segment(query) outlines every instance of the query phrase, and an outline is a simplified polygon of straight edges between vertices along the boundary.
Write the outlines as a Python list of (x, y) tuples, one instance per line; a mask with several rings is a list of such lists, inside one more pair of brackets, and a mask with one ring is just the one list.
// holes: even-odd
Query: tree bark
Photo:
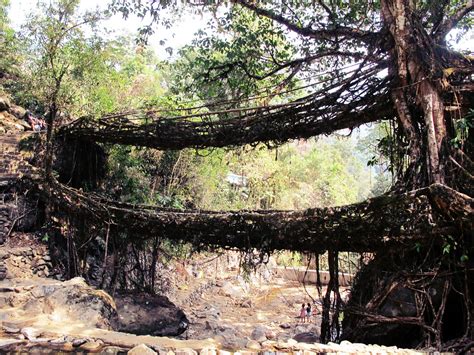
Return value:
[(442, 156), (443, 148), (443, 144), (446, 137), (446, 126), (444, 120), (444, 106), (439, 94), (433, 84), (428, 81), (423, 81), (419, 86), (422, 107), (423, 107), (425, 122), (427, 129), (427, 151), (428, 165), (430, 173), (429, 179), (429, 183), (445, 183), (444, 162), (445, 157)]
[[(397, 80), (392, 95), (395, 106), (406, 137), (409, 142), (409, 148), (410, 164), (417, 165), (421, 152), (425, 152), (428, 177), (420, 184), (445, 183), (444, 162), (443, 147), (447, 136), (443, 102), (440, 90), (436, 84), (436, 78), (438, 67), (437, 60), (434, 50), (434, 44), (419, 21), (414, 13), (413, 4), (410, 0), (381, 0), (383, 20), (391, 35), (394, 44), (392, 51), (393, 64), (391, 69)], [(429, 57), (429, 61), (421, 57)]]

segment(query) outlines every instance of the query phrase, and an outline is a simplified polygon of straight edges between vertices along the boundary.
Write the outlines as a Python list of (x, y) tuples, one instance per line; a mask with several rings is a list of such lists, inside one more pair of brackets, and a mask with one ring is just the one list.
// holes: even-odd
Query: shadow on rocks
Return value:
[(117, 308), (117, 316), (112, 320), (113, 328), (118, 331), (139, 335), (172, 336), (176, 336), (181, 334), (187, 330), (189, 322), (184, 312), (171, 302), (164, 296), (146, 294), (146, 293), (124, 293), (118, 294), (114, 297)]

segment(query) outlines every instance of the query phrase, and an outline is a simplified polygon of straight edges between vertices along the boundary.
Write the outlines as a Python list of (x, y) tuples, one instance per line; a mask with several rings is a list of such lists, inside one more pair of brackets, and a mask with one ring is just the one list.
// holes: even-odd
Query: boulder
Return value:
[(20, 331), (20, 329), (18, 328), (14, 328), (6, 326), (4, 326), (2, 327), (4, 332), (7, 333), (11, 333), (9, 334), (15, 333), (19, 333)]
[(25, 116), (26, 112), (26, 111), (23, 107), (15, 105), (16, 104), (11, 104), (10, 107), (10, 113), (14, 115), (16, 118), (21, 119)]
[(198, 355), (197, 351), (193, 349), (189, 348), (179, 348), (181, 349), (177, 349), (174, 351), (175, 355)]
[(33, 314), (40, 312), (44, 309), (44, 306), (39, 300), (35, 299), (30, 299), (29, 301), (24, 304), (23, 309), (28, 312), (35, 313)]
[(69, 341), (68, 340), (66, 336), (62, 336), (62, 337), (50, 340), (49, 343), (53, 345), (62, 345)]
[(299, 324), (295, 327), (294, 332), (295, 334), (302, 333), (308, 332), (307, 331), (306, 326), (302, 324)]
[(303, 332), (305, 333), (300, 333), (295, 335), (293, 338), (296, 341), (300, 343), (318, 343), (319, 341), (319, 336), (316, 334), (312, 332)]
[(100, 341), (90, 341), (92, 342), (87, 342), (80, 346), (79, 349), (86, 352), (97, 352), (101, 350), (104, 344)]
[(290, 338), (291, 340), (291, 334), (287, 332), (281, 332), (277, 334), (277, 340), (280, 341), (285, 342), (289, 340)]
[(181, 334), (187, 330), (189, 322), (183, 311), (177, 307), (165, 296), (153, 295), (142, 293), (122, 293), (115, 297), (117, 308), (117, 314), (113, 319), (113, 326), (115, 330), (140, 335), (169, 336), (176, 336)]
[(95, 289), (87, 285), (84, 279), (78, 277), (62, 283), (56, 283), (59, 285), (54, 291), (45, 297), (45, 304), (55, 309), (67, 310), (67, 315), (75, 321), (94, 327), (105, 329), (112, 329), (111, 321), (116, 315), (116, 310), (114, 301), (111, 296), (104, 291)]
[(217, 327), (220, 332), (229, 332), (233, 334), (236, 334), (237, 332), (237, 330), (230, 326), (225, 324), (217, 324)]
[(143, 344), (139, 344), (141, 345), (136, 346), (129, 351), (128, 352), (127, 354), (130, 355), (157, 355), (157, 352), (156, 352), (150, 348)]
[(65, 343), (61, 345), (60, 350), (64, 351), (65, 352), (72, 352), (74, 349), (73, 344), (69, 342), (65, 342)]
[(257, 326), (252, 332), (251, 335), (251, 339), (260, 342), (267, 340), (266, 333), (269, 330), (265, 327), (261, 326)]
[(221, 343), (222, 347), (223, 347), (227, 349), (239, 350), (240, 349), (245, 348), (246, 344), (247, 344), (247, 340), (237, 336), (235, 333), (229, 332), (223, 332), (218, 335), (217, 334), (214, 338), (217, 342)]
[(273, 340), (268, 340), (261, 342), (261, 347), (264, 349), (273, 349), (277, 347), (278, 342)]
[(193, 312), (196, 318), (199, 319), (206, 319), (212, 321), (213, 324), (217, 322), (219, 322), (221, 313), (220, 310), (209, 305), (206, 305), (203, 309), (195, 310), (197, 311)]
[(204, 348), (200, 351), (200, 355), (217, 355), (217, 351), (216, 348), (210, 347), (205, 347), (207, 348)]
[[(21, 288), (17, 287), (13, 292), (9, 292), (9, 301), (8, 306), (17, 308), (18, 310), (31, 315), (31, 323), (20, 327), (21, 328), (30, 327), (34, 322), (35, 316), (45, 315), (49, 317), (57, 313), (61, 314), (61, 318), (70, 323), (79, 323), (89, 327), (97, 327), (105, 329), (111, 329), (110, 320), (116, 313), (114, 300), (104, 291), (89, 287), (82, 278), (75, 278), (65, 282), (46, 280), (40, 284), (36, 284)], [(29, 339), (32, 333), (25, 334), (24, 328), (21, 332)]]
[(212, 318), (216, 320), (218, 320), (220, 319), (221, 311), (218, 309), (214, 307), (210, 306), (206, 306), (204, 310), (202, 315), (205, 316), (202, 318)]
[[(349, 313), (343, 320), (343, 340), (350, 340), (354, 342), (358, 342), (370, 344), (390, 345), (394, 345), (402, 347), (415, 347), (423, 337), (423, 332), (419, 326), (409, 324), (383, 323), (379, 324), (375, 327), (365, 325), (354, 328), (353, 324), (360, 324), (355, 320), (359, 319), (359, 316)], [(396, 285), (390, 292), (375, 312), (389, 318), (396, 317), (415, 317), (417, 314), (417, 309), (416, 292), (407, 287)], [(431, 301), (435, 309), (440, 305), (441, 299), (432, 294), (432, 289), (430, 289)], [(439, 294), (442, 294), (442, 287), (443, 283), (434, 281), (434, 285), (439, 284)], [(450, 327), (451, 329), (455, 329), (460, 322), (456, 319)], [(446, 329), (447, 322), (445, 319), (443, 328)], [(445, 307), (450, 307), (448, 303)], [(455, 303), (462, 304), (460, 301)], [(351, 323), (351, 327), (347, 326)], [(461, 305), (460, 309), (463, 309)]]
[(26, 339), (31, 340), (35, 339), (36, 338), (41, 335), (41, 331), (32, 327), (26, 327), (22, 329), (21, 330), (21, 334), (25, 336)]
[(246, 348), (252, 350), (260, 350), (261, 348), (261, 347), (260, 343), (254, 340), (249, 340), (246, 345)]
[(8, 111), (10, 107), (10, 103), (9, 99), (3, 96), (0, 96), (0, 111)]
[(218, 325), (214, 322), (211, 322), (206, 320), (205, 323), (205, 329), (208, 330), (214, 330), (217, 326)]
[(276, 332), (275, 332), (272, 330), (267, 330), (265, 333), (266, 338), (270, 340), (276, 339)]
[(125, 352), (123, 348), (116, 346), (107, 346), (101, 349), (101, 354), (109, 354), (111, 355), (124, 354), (124, 351)]
[(380, 311), (381, 315), (388, 317), (399, 317), (397, 316), (406, 317), (415, 317), (417, 314), (417, 305), (415, 297), (415, 293), (413, 290), (403, 287), (397, 287), (389, 293), (386, 299), (381, 306)]
[(83, 338), (77, 338), (79, 339), (75, 339), (72, 341), (72, 345), (75, 347), (78, 347), (86, 343), (87, 341), (87, 339)]
[(2, 350), (2, 354), (5, 351), (7, 351), (11, 348), (9, 347), (13, 347), (12, 351), (14, 349), (16, 345), (22, 344), (26, 341), (15, 339), (0, 339), (0, 350)]
[(3, 127), (5, 132), (13, 132), (24, 131), (26, 128), (23, 122), (18, 119), (7, 111), (0, 111), (0, 126), (2, 126)]
[(229, 282), (225, 282), (222, 287), (220, 291), (222, 295), (232, 298), (239, 298), (243, 295), (243, 291), (240, 286), (236, 286)]

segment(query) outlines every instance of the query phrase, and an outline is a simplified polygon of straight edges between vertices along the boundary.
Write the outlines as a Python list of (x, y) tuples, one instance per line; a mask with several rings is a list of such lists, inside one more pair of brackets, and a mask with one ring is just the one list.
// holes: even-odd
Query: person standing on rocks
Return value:
[(311, 321), (312, 310), (311, 305), (310, 303), (307, 303), (306, 312), (306, 317), (309, 324)]
[(302, 307), (300, 311), (300, 321), (301, 323), (305, 323), (306, 313), (305, 305), (303, 302)]

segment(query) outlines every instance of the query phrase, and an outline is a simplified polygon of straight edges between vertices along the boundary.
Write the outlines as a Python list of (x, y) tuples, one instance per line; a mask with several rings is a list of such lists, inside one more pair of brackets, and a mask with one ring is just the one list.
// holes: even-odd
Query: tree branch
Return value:
[(332, 40), (336, 37), (345, 37), (358, 40), (365, 42), (371, 42), (376, 33), (348, 27), (339, 27), (329, 30), (315, 30), (309, 27), (303, 27), (293, 22), (278, 14), (273, 13), (272, 11), (261, 8), (245, 0), (232, 0), (232, 2), (236, 3), (260, 15), (277, 22), (292, 31), (302, 36), (320, 40)]
[[(262, 80), (271, 76), (275, 74), (284, 69), (291, 68), (301, 67), (302, 64), (310, 64), (318, 59), (320, 59), (328, 56), (339, 57), (351, 57), (357, 60), (368, 58), (368, 55), (360, 52), (347, 52), (334, 50), (319, 53), (305, 57), (292, 60), (285, 63), (279, 64), (273, 69), (263, 75), (259, 75), (251, 73), (247, 68), (246, 63), (239, 61), (232, 64), (211, 68), (211, 69), (220, 69), (238, 66), (245, 72), (247, 76), (253, 79), (258, 80)], [(227, 69), (224, 73), (228, 73)], [(370, 57), (371, 59), (375, 60), (374, 58)]]
[(457, 10), (455, 14), (447, 18), (438, 28), (434, 34), (437, 40), (442, 40), (450, 31), (452, 29), (457, 25), (460, 20), (470, 12), (474, 10), (474, 4), (473, 0), (468, 0), (464, 5)]

